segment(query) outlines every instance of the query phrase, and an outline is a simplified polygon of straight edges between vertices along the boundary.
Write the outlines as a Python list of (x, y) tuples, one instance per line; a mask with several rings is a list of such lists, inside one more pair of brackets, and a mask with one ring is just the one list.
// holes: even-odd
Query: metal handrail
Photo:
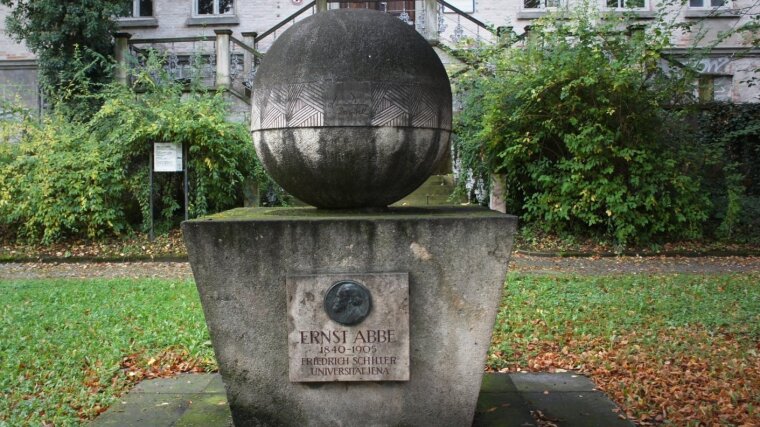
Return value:
[(230, 36), (230, 41), (234, 43), (241, 48), (246, 51), (258, 58), (262, 58), (263, 54), (259, 52), (255, 49), (252, 47), (246, 44), (245, 42), (238, 39), (233, 36)]
[(280, 22), (262, 34), (255, 37), (255, 43), (259, 43), (258, 42), (271, 34), (272, 34), (296, 18), (310, 9), (316, 5), (317, 0), (313, 0), (302, 8), (297, 11)]
[(160, 38), (132, 39), (128, 41), (128, 45), (143, 44), (152, 44), (173, 43), (192, 42), (213, 41), (217, 40), (215, 36), (195, 36), (191, 37)]
[(450, 4), (444, 0), (437, 0), (439, 4), (453, 11), (458, 15), (474, 23), (480, 27), (494, 34), (496, 34), (492, 28), (481, 21), (473, 17), (469, 14), (461, 10)]

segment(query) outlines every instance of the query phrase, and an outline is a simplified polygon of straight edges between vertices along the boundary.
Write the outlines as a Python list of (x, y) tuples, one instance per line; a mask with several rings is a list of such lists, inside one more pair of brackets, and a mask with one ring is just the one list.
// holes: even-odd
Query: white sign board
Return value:
[[(446, 2), (465, 13), (474, 13), (474, 0), (446, 0)], [(454, 13), (454, 11), (446, 7), (444, 10), (445, 13)]]
[(179, 172), (183, 171), (183, 154), (182, 145), (178, 143), (154, 143), (154, 172)]

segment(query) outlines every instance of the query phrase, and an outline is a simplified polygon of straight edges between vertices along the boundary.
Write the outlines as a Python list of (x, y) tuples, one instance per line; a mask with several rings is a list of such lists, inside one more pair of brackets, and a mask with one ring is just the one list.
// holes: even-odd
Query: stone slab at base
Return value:
[[(622, 417), (623, 412), (585, 376), (569, 373), (510, 374), (486, 373), (483, 379), (473, 427), (536, 427), (549, 424), (547, 420), (563, 427), (633, 427), (633, 423)], [(232, 418), (226, 401), (222, 380), (218, 374), (183, 374), (177, 377), (145, 380), (127, 394), (91, 423), (89, 427), (232, 427)]]
[[(472, 424), (481, 383), (486, 354), (499, 304), (517, 218), (481, 208), (395, 208), (379, 211), (326, 211), (309, 208), (239, 209), (183, 224), (183, 233), (234, 420), (236, 426), (283, 425), (413, 425), (459, 426)], [(368, 274), (373, 273), (409, 273), (409, 381), (298, 383), (289, 380), (286, 278), (290, 276), (326, 274)]]

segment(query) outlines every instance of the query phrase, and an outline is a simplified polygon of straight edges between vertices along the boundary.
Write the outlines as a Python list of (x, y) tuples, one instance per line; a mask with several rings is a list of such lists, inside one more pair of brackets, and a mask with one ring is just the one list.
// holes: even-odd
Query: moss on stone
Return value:
[(260, 208), (239, 208), (196, 219), (189, 222), (218, 221), (279, 221), (302, 220), (371, 220), (437, 218), (469, 218), (502, 216), (503, 214), (482, 207), (472, 206), (442, 206), (438, 207), (391, 207), (384, 209), (361, 209), (329, 210), (310, 207)]

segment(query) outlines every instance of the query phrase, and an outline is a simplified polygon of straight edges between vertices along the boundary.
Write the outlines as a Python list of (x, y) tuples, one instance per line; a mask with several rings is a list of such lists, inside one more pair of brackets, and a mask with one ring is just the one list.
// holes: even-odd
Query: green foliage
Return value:
[(69, 234), (96, 237), (106, 229), (116, 233), (124, 231), (123, 213), (113, 204), (113, 197), (122, 191), (121, 175), (112, 159), (105, 155), (105, 148), (96, 140), (87, 136), (86, 129), (59, 116), (52, 116), (39, 123), (26, 118), (20, 123), (2, 123), (7, 136), (14, 136), (21, 141), (17, 143), (0, 143), (0, 219), (0, 223), (10, 228), (15, 228), (19, 236), (48, 242)]
[(0, 282), (0, 333), (3, 337), (0, 344), (0, 425), (18, 426), (29, 425), (78, 425), (81, 418), (93, 418), (100, 409), (111, 405), (133, 382), (120, 365), (123, 357), (139, 353), (139, 367), (146, 368), (148, 359), (168, 349), (187, 353), (188, 360), (195, 360), (211, 370), (215, 364), (206, 326), (195, 286), (192, 281), (144, 280), (44, 280)]
[[(103, 83), (107, 81), (110, 72), (108, 64), (101, 60), (113, 53), (113, 41), (112, 34), (116, 31), (115, 16), (124, 15), (130, 3), (122, 0), (0, 0), (0, 4), (10, 7), (11, 11), (6, 20), (6, 32), (17, 41), (24, 43), (38, 56), (41, 83), (47, 94), (57, 98), (62, 90), (70, 89), (71, 82), (78, 79), (77, 74), (83, 72), (92, 83)], [(72, 59), (79, 49), (82, 63), (94, 64), (84, 70)]]
[[(154, 57), (154, 67), (136, 76), (133, 88), (115, 84), (106, 87), (97, 98), (102, 105), (95, 115), (83, 121), (73, 120), (66, 106), (57, 108), (40, 123), (28, 117), (0, 122), (5, 141), (0, 146), (0, 226), (17, 230), (18, 236), (29, 241), (51, 242), (68, 237), (96, 238), (105, 234), (118, 234), (137, 228), (147, 230), (150, 218), (149, 160), (152, 153), (152, 142), (171, 142), (188, 144), (189, 150), (189, 215), (195, 217), (242, 205), (243, 186), (255, 181), (263, 193), (281, 194), (269, 179), (256, 157), (245, 125), (228, 122), (226, 116), (228, 109), (223, 93), (183, 92), (181, 86), (172, 82), (158, 70), (159, 61)], [(154, 173), (155, 192), (154, 199), (160, 230), (165, 230), (177, 224), (183, 208), (182, 175), (178, 173)]]
[(714, 103), (701, 105), (699, 110), (693, 114), (693, 120), (699, 131), (699, 142), (707, 154), (704, 167), (706, 187), (715, 207), (708, 223), (708, 231), (717, 237), (734, 241), (751, 242), (760, 242), (760, 165), (757, 161), (760, 156), (760, 104), (744, 104)]
[[(466, 196), (470, 200), (475, 200), (479, 195), (488, 194), (491, 185), (489, 165), (483, 160), (486, 155), (484, 146), (480, 142), (481, 124), (486, 111), (486, 107), (482, 100), (488, 91), (489, 79), (475, 78), (461, 78), (457, 83), (456, 89), (460, 96), (465, 96), (463, 109), (454, 116), (454, 132), (452, 136), (452, 143), (456, 160), (456, 167), (466, 174), (458, 180), (455, 194), (465, 196), (464, 192), (469, 192)], [(469, 191), (464, 184), (469, 181), (475, 183)]]
[(660, 19), (643, 30), (623, 31), (629, 22), (625, 17), (601, 16), (590, 5), (581, 5), (578, 9), (551, 14), (537, 22), (523, 46), (497, 52), (490, 60), (492, 65), (478, 70), (466, 84), (464, 108), (456, 123), (456, 148), (464, 168), (486, 180), (483, 171), (506, 175), (508, 208), (527, 222), (556, 233), (590, 234), (611, 240), (621, 246), (633, 243), (644, 243), (666, 235), (672, 238), (698, 236), (710, 202), (700, 192), (693, 164), (683, 147), (688, 131), (677, 111), (669, 107), (684, 100), (691, 91), (688, 69), (673, 67), (666, 73), (660, 65), (673, 28)]

